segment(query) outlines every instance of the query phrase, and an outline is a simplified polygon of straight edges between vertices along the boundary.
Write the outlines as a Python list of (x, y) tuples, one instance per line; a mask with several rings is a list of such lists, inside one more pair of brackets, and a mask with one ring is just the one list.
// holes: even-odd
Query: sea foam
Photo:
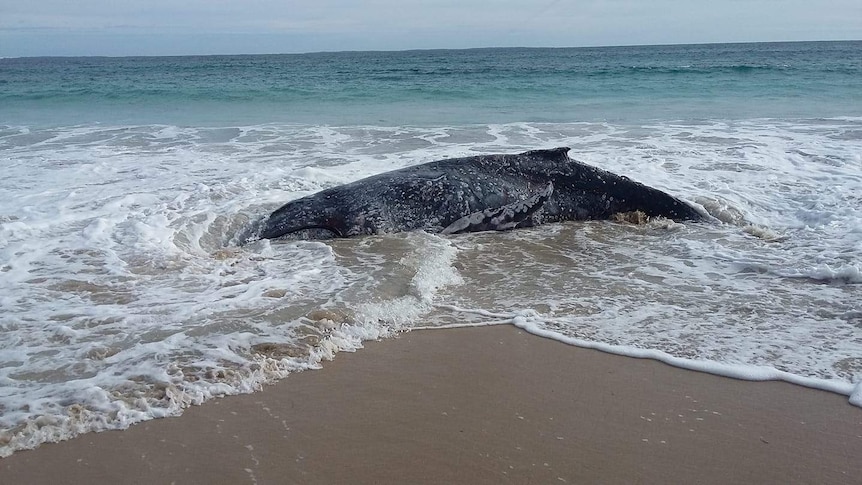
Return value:
[[(858, 406), (862, 362), (860, 346), (859, 211), (861, 139), (847, 135), (860, 130), (860, 119), (775, 120), (672, 122), (633, 125), (606, 123), (523, 123), (424, 128), (293, 125), (252, 125), (217, 129), (155, 125), (4, 128), (0, 139), (7, 162), (0, 201), (0, 331), (1, 454), (93, 430), (122, 428), (140, 420), (170, 415), (218, 395), (253, 391), (294, 371), (315, 368), (341, 350), (357, 350), (363, 342), (415, 328), (507, 323), (567, 342), (743, 378), (785, 380), (845, 394)], [(716, 219), (706, 224), (636, 225), (601, 222), (555, 224), (527, 230), (442, 237), (419, 233), (319, 242), (257, 242), (237, 247), (237, 234), (288, 200), (380, 172), (447, 157), (506, 152), (571, 145), (570, 156), (663, 189), (709, 211)]]

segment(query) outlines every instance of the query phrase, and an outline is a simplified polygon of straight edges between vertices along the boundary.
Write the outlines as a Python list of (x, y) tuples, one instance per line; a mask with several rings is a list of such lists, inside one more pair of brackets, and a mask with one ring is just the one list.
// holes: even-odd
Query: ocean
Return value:
[[(568, 343), (744, 379), (779, 379), (846, 395), (852, 404), (862, 406), (862, 80), (862, 42), (804, 42), (553, 49), (494, 49), (186, 57), (0, 59), (0, 435), (0, 456), (91, 431), (124, 428), (139, 421), (173, 415), (216, 396), (252, 392), (295, 371), (318, 368), (340, 351), (360, 350), (364, 340), (392, 337), (415, 328), (508, 324)], [(448, 157), (559, 147), (571, 147), (570, 157), (659, 188), (707, 212), (712, 220), (694, 223), (659, 221), (638, 225), (600, 221), (551, 224), (529, 229), (444, 236), (419, 232), (323, 241), (260, 241), (239, 245), (243, 230), (289, 200), (378, 173)]]

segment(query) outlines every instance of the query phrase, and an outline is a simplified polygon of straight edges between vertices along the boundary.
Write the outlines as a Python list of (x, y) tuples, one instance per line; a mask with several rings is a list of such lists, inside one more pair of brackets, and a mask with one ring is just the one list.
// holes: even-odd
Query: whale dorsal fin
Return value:
[(568, 159), (568, 152), (572, 149), (569, 147), (558, 147), (551, 149), (545, 149), (533, 150), (523, 153), (523, 155), (528, 156), (539, 156), (547, 158), (556, 159)]
[(553, 192), (553, 183), (549, 182), (545, 188), (528, 198), (517, 201), (513, 203), (472, 213), (457, 220), (442, 230), (441, 234), (452, 234), (493, 230), (499, 231), (512, 229), (528, 219), (546, 202)]

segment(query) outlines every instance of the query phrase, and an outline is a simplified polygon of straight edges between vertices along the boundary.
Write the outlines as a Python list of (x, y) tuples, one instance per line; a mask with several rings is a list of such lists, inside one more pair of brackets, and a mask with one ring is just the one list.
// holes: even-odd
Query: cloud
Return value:
[(786, 40), (862, 39), (862, 4), (857, 0), (730, 0), (719, 2), (712, 0), (555, 0), (531, 2), (520, 0), (442, 0), (438, 1), (412, 0), (152, 0), (145, 2), (118, 2), (114, 0), (41, 0), (28, 2), (0, 0), (0, 55), (103, 54), (176, 54), (254, 52), (296, 52), (304, 50), (342, 50), (481, 47), (486, 46), (564, 46)]

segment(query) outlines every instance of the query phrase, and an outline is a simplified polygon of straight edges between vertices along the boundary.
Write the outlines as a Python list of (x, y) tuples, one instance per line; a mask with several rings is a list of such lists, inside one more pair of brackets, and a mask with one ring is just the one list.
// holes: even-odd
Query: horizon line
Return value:
[(831, 39), (827, 40), (787, 40), (753, 41), (703, 42), (688, 42), (649, 44), (621, 44), (566, 46), (490, 46), (455, 48), (419, 48), (397, 49), (367, 49), (323, 50), (299, 52), (268, 52), (221, 54), (214, 53), (206, 54), (168, 54), (164, 55), (150, 54), (106, 55), (50, 55), (28, 56), (0, 56), (0, 60), (9, 59), (94, 58), (140, 58), (173, 57), (220, 57), (259, 56), (296, 56), (324, 54), (373, 53), (397, 53), (420, 52), (449, 51), (467, 51), (505, 49), (519, 50), (560, 49), (595, 49), (641, 47), (663, 47), (758, 44), (827, 43), (862, 42), (862, 39)]

